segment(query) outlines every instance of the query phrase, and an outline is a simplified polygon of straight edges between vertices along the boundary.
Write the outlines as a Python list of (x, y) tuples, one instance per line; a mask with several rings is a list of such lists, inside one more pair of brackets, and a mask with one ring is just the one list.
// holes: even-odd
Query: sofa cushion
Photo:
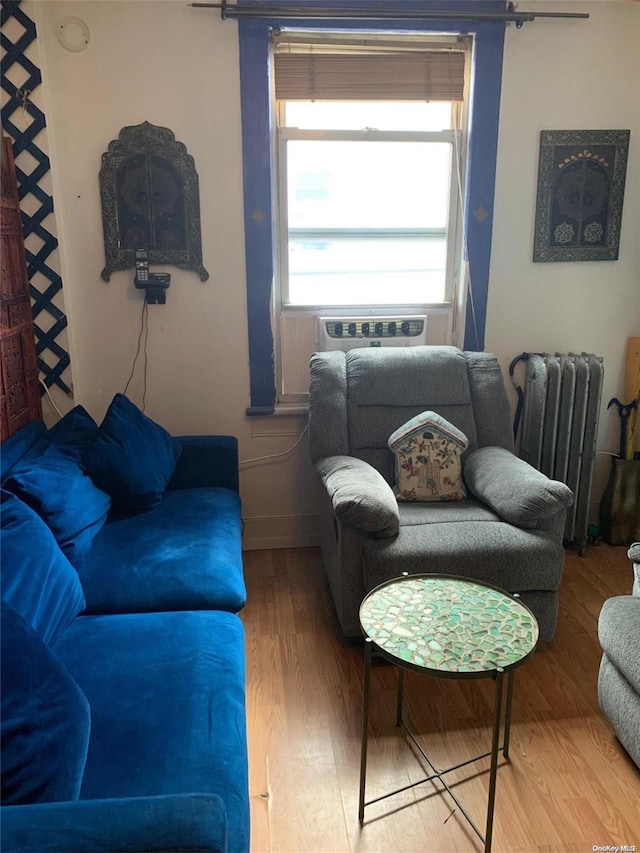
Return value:
[(444, 418), (432, 411), (425, 411), (408, 420), (390, 435), (388, 444), (395, 457), (395, 491), (399, 501), (459, 501), (465, 499), (466, 494), (461, 477), (461, 456), (468, 446), (468, 440), (463, 433)]
[[(561, 579), (565, 552), (555, 536), (543, 531), (521, 529), (502, 521), (466, 520), (404, 525), (402, 510), (399, 535), (393, 539), (368, 540), (364, 544), (363, 575), (365, 589), (369, 590), (386, 580), (399, 576), (402, 572), (454, 574), (477, 579), (481, 571), (483, 581), (511, 592), (520, 592), (528, 590), (557, 590)], [(432, 507), (439, 508), (439, 504), (421, 504), (427, 517)]]
[(161, 853), (196, 852), (221, 853), (227, 850), (226, 810), (220, 797), (214, 794), (190, 793), (150, 797), (99, 799), (3, 808), (0, 826), (0, 849), (6, 853), (27, 853), (27, 849), (39, 853), (112, 853), (116, 851), (155, 851)]
[(566, 484), (551, 479), (503, 447), (482, 447), (468, 455), (464, 463), (464, 478), (468, 487), (475, 496), (485, 502), (507, 522), (525, 528), (535, 528), (540, 520), (551, 517), (572, 504), (574, 495)]
[(243, 607), (246, 599), (242, 564), (240, 499), (234, 491), (218, 488), (199, 488), (168, 491), (158, 506), (148, 513), (110, 520), (100, 531), (84, 564), (78, 569), (87, 602), (87, 612), (106, 613), (176, 610), (220, 609), (235, 612)]
[(237, 616), (221, 611), (82, 616), (59, 640), (55, 650), (86, 695), (92, 710), (92, 732), (80, 799), (132, 797), (197, 792), (218, 794), (225, 803), (228, 823), (228, 850), (244, 853), (249, 850), (244, 653), (243, 625)]
[(28, 625), (21, 615), (3, 602), (0, 615), (2, 647), (1, 687), (2, 799), (3, 806), (78, 799), (89, 741), (90, 717), (87, 700), (59, 660)]
[(110, 506), (109, 496), (95, 485), (87, 475), (83, 473), (74, 459), (53, 444), (48, 447), (36, 458), (23, 460), (16, 464), (2, 486), (15, 494), (36, 511), (52, 531), (59, 545), (74, 566), (78, 566), (86, 555), (96, 534), (105, 522)]
[(84, 408), (79, 405), (71, 410), (48, 431), (47, 437), (50, 443), (55, 444), (62, 453), (69, 456), (80, 463), (87, 449), (95, 439), (98, 433), (98, 425)]
[(58, 545), (51, 531), (37, 514), (12, 493), (1, 490), (1, 527), (0, 534), (2, 563), (1, 582), (2, 598), (18, 612), (45, 643), (49, 646), (85, 607), (85, 601), (78, 575)]
[(182, 446), (162, 427), (149, 418), (123, 394), (115, 394), (95, 439), (85, 455), (84, 468), (96, 484), (111, 496), (115, 510), (124, 513), (147, 512), (159, 503), (173, 472)]

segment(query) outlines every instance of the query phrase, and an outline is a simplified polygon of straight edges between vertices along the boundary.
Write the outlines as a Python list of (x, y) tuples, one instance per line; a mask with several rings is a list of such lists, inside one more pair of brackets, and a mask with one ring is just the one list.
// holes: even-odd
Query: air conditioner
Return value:
[(409, 316), (381, 317), (319, 317), (319, 351), (340, 350), (345, 351), (356, 348), (390, 346), (413, 346), (426, 344), (426, 333), (427, 317), (423, 315), (413, 315)]

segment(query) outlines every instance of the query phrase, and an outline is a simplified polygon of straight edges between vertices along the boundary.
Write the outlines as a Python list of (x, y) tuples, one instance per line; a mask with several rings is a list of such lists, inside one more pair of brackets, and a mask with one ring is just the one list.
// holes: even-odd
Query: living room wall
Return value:
[[(24, 0), (24, 8), (37, 20), (74, 376), (75, 400), (100, 419), (115, 392), (123, 390), (130, 373), (140, 332), (142, 301), (129, 272), (114, 273), (107, 284), (99, 278), (104, 259), (98, 177), (102, 153), (123, 127), (146, 121), (171, 128), (193, 157), (199, 175), (204, 264), (211, 276), (204, 284), (194, 273), (173, 269), (166, 306), (149, 306), (146, 412), (175, 433), (225, 432), (239, 436), (241, 460), (279, 453), (291, 447), (305, 425), (302, 417), (246, 419), (249, 391), (243, 228), (240, 108), (236, 25), (211, 10), (195, 9), (180, 0), (128, 0), (116, 3)], [(568, 3), (571, 9), (591, 12), (590, 21), (537, 21), (518, 30), (509, 26), (506, 39), (486, 349), (498, 353), (504, 368), (521, 351), (589, 350), (605, 356), (606, 380), (603, 401), (620, 394), (626, 336), (640, 334), (639, 238), (640, 110), (634, 81), (640, 78), (640, 4), (625, 1)], [(543, 128), (632, 128), (619, 261), (584, 264), (535, 264), (531, 262), (539, 132)], [(241, 480), (247, 547), (294, 546), (313, 542), (316, 485), (303, 440), (291, 455), (243, 466)], [(67, 17), (81, 18), (90, 29), (89, 45), (79, 53), (66, 50), (57, 40), (57, 29)], [(601, 419), (600, 449), (615, 448), (617, 427), (610, 412)], [(129, 393), (138, 404), (143, 400), (143, 370), (140, 362)], [(530, 2), (528, 7), (558, 10), (559, 4)]]

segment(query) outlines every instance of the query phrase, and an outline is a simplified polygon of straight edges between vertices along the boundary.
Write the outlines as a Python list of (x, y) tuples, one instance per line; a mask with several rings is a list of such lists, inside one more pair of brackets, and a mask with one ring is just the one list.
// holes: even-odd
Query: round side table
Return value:
[[(517, 597), (496, 587), (463, 577), (431, 574), (404, 575), (375, 587), (364, 599), (360, 608), (360, 622), (365, 638), (365, 661), (359, 802), (359, 821), (362, 826), (366, 806), (431, 780), (438, 779), (483, 843), (486, 853), (491, 849), (498, 755), (500, 751), (508, 759), (514, 671), (534, 653), (540, 631), (535, 616)], [(492, 743), (490, 751), (445, 769), (438, 770), (403, 720), (404, 673), (408, 670), (439, 678), (468, 679), (491, 678), (495, 683)], [(365, 796), (372, 649), (399, 668), (396, 725), (403, 728), (433, 772), (425, 778), (367, 802)], [(485, 833), (481, 832), (442, 776), (448, 773), (491, 755), (489, 790)], [(503, 742), (500, 746), (503, 706), (503, 683), (506, 677), (506, 699)]]

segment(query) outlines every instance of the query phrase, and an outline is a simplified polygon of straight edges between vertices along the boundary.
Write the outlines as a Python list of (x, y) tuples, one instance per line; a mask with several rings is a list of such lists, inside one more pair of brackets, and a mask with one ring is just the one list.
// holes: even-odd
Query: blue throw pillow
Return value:
[(85, 456), (84, 467), (96, 485), (111, 496), (114, 508), (124, 513), (136, 513), (150, 510), (159, 503), (177, 463), (182, 447), (167, 431), (144, 414), (123, 394), (116, 394), (99, 429), (98, 435)]
[(0, 611), (2, 656), (1, 681), (2, 805), (66, 801), (78, 799), (86, 759), (90, 729), (90, 712), (86, 698), (60, 661), (31, 629), (20, 615), (3, 602)]
[(13, 494), (2, 489), (1, 496), (1, 519), (0, 538), (2, 565), (1, 580), (2, 599), (21, 615), (46, 645), (52, 645), (58, 637), (85, 608), (85, 599), (78, 575), (59, 547), (52, 533), (42, 519), (29, 507)]
[(19, 463), (12, 470), (3, 487), (15, 494), (37, 512), (51, 530), (62, 550), (74, 566), (79, 566), (87, 553), (95, 536), (105, 522), (110, 506), (109, 496), (94, 485), (90, 477), (85, 474), (73, 458), (52, 444), (36, 459)]
[(47, 436), (49, 442), (54, 444), (64, 454), (80, 462), (86, 451), (97, 435), (99, 427), (83, 406), (78, 405), (70, 411), (48, 431)]

